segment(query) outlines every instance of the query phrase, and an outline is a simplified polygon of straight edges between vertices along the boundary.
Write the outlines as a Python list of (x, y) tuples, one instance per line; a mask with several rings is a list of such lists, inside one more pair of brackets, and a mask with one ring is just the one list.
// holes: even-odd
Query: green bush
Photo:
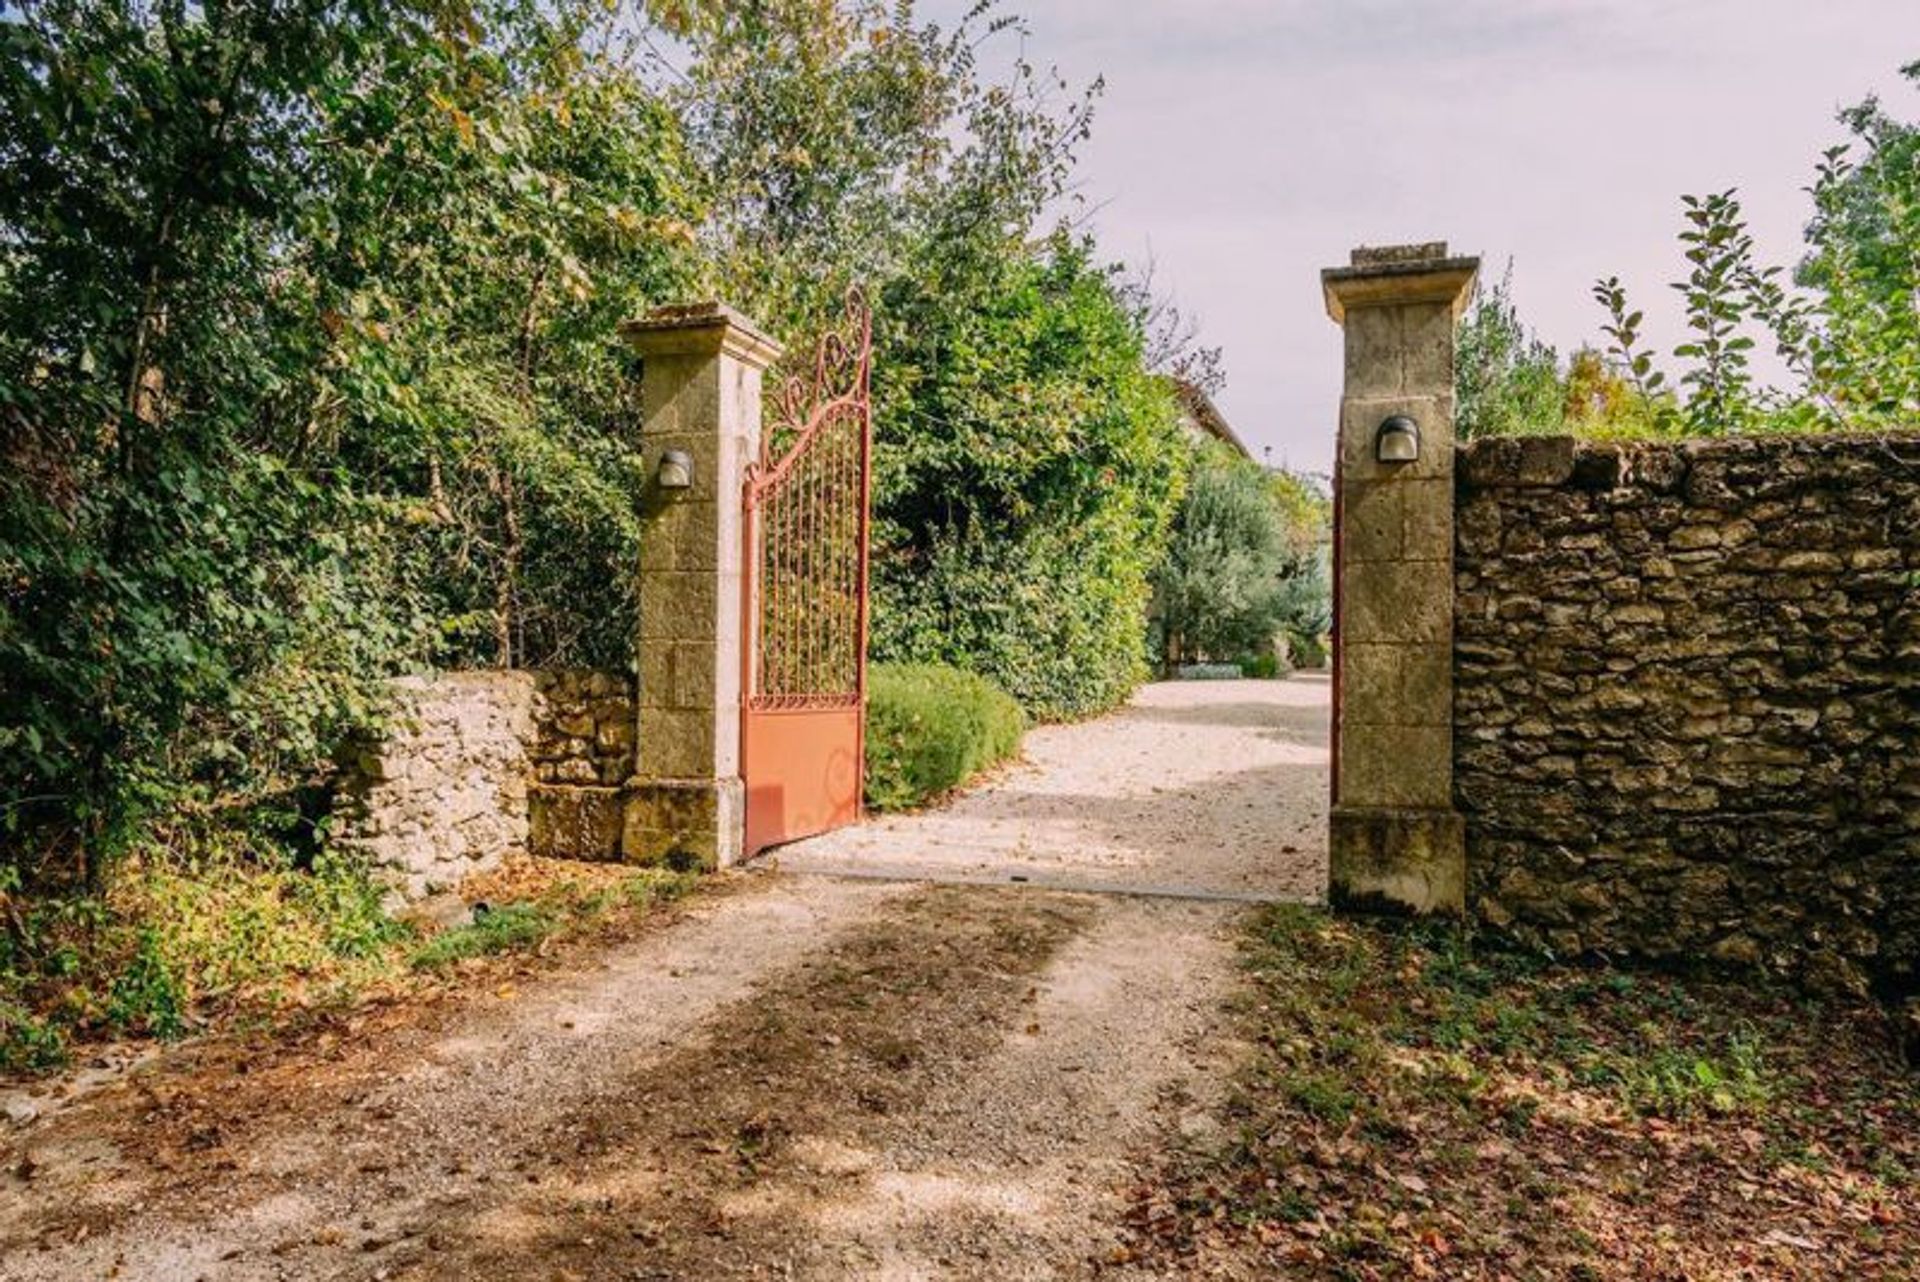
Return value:
[(1024, 714), (1012, 697), (981, 676), (943, 665), (875, 665), (870, 674), (866, 723), (866, 803), (875, 810), (899, 810), (917, 806), (961, 784), (980, 771), (1016, 754), (1025, 725)]
[(1270, 651), (1243, 657), (1238, 661), (1242, 676), (1252, 679), (1276, 679), (1291, 672), (1291, 663), (1283, 673), (1279, 656)]
[(1330, 657), (1324, 636), (1293, 633), (1289, 635), (1289, 651), (1295, 665), (1298, 669), (1317, 670), (1326, 667)]

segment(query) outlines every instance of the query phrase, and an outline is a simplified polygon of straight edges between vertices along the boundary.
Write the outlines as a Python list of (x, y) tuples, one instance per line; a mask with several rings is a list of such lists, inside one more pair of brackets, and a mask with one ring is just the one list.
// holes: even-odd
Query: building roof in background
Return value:
[(1169, 376), (1167, 380), (1174, 390), (1185, 418), (1191, 427), (1219, 441), (1250, 461), (1253, 457), (1250, 451), (1205, 392), (1190, 380)]

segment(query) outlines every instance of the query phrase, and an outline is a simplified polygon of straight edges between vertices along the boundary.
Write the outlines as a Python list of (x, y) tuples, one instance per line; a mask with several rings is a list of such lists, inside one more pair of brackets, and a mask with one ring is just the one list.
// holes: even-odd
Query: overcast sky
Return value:
[(1339, 392), (1339, 333), (1323, 312), (1316, 273), (1357, 245), (1444, 238), (1497, 275), (1511, 257), (1521, 313), (1563, 351), (1596, 337), (1601, 314), (1588, 293), (1595, 277), (1618, 272), (1648, 310), (1653, 338), (1671, 343), (1680, 193), (1740, 187), (1764, 257), (1789, 263), (1796, 253), (1817, 152), (1841, 138), (1834, 111), (1876, 90), (1903, 116), (1920, 119), (1920, 95), (1904, 85), (1897, 67), (1920, 57), (1920, 0), (1002, 0), (1028, 20), (1027, 56), (1079, 83), (1104, 73), (1108, 85), (1080, 171), (1084, 197), (1103, 204), (1094, 224), (1108, 255), (1134, 263), (1153, 258), (1159, 281), (1202, 320), (1207, 341), (1224, 347), (1229, 381), (1219, 403), (1243, 438), (1299, 468), (1325, 468)]

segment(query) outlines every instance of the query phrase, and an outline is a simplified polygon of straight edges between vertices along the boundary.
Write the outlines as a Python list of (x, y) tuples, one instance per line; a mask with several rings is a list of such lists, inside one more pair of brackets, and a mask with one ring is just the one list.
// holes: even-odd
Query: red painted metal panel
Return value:
[(744, 746), (743, 772), (746, 782), (746, 849), (752, 853), (858, 821), (861, 811), (861, 707), (748, 711), (751, 731)]
[(784, 384), (760, 460), (750, 468), (743, 498), (745, 523), (742, 770), (746, 786), (746, 854), (852, 822), (861, 815), (871, 486), (870, 313), (860, 292), (850, 292), (843, 327), (821, 340), (811, 372)]

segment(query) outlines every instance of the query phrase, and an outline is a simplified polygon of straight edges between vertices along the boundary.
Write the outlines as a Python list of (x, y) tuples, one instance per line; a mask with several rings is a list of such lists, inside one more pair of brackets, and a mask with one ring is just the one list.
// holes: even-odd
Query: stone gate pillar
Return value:
[(782, 353), (779, 345), (730, 308), (710, 303), (657, 309), (620, 331), (643, 357), (641, 446), (647, 471), (640, 556), (636, 776), (628, 785), (622, 839), (622, 853), (629, 862), (683, 862), (717, 868), (740, 859), (745, 805), (740, 767), (743, 618), (743, 488), (746, 468), (760, 450), (762, 372)]
[(1335, 558), (1337, 631), (1334, 730), (1334, 791), (1330, 838), (1330, 898), (1336, 906), (1419, 913), (1464, 911), (1465, 892), (1464, 824), (1452, 796), (1452, 700), (1455, 324), (1476, 276), (1478, 259), (1449, 257), (1444, 243), (1354, 250), (1350, 265), (1322, 272), (1328, 314), (1345, 328), (1345, 380), (1337, 453)]

